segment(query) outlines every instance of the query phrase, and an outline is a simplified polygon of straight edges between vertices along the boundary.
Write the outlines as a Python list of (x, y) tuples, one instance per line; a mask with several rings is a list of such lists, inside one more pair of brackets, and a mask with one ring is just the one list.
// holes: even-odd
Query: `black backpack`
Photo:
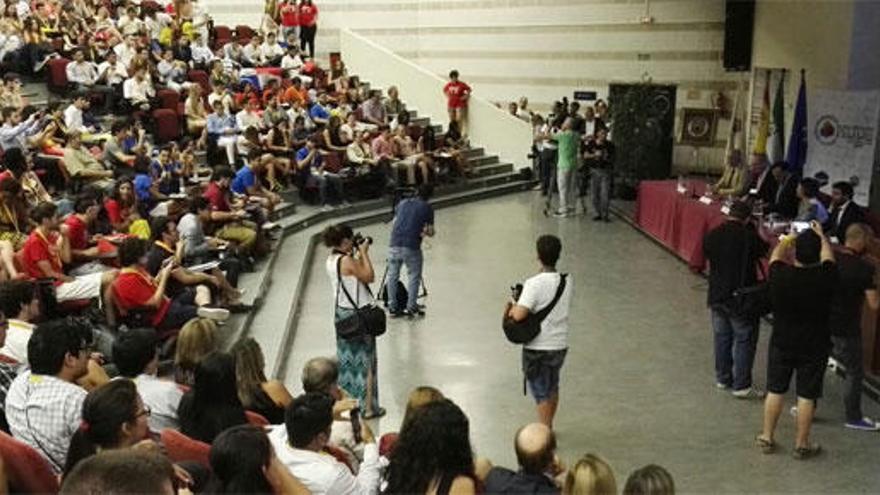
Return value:
[(561, 274), (561, 279), (554, 298), (548, 306), (535, 313), (530, 313), (525, 320), (517, 322), (505, 314), (503, 320), (502, 326), (506, 337), (511, 343), (518, 344), (526, 344), (538, 336), (541, 330), (541, 324), (543, 321), (555, 307), (564, 292), (566, 285), (567, 274)]

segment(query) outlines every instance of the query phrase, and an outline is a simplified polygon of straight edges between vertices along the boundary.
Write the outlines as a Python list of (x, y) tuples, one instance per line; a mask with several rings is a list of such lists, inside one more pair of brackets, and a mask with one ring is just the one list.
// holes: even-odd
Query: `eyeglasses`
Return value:
[(151, 415), (151, 409), (148, 405), (143, 405), (143, 409), (135, 415), (135, 418), (138, 418), (142, 416), (150, 417)]

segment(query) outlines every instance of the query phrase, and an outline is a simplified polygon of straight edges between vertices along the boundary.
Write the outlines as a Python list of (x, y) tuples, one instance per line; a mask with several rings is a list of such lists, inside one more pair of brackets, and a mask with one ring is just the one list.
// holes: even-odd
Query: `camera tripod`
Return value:
[[(379, 299), (381, 299), (385, 308), (389, 308), (388, 299), (387, 282), (388, 266), (386, 261), (386, 266), (381, 280), (378, 295), (379, 293)], [(418, 300), (427, 297), (428, 293), (427, 287), (425, 283), (424, 276), (421, 276), (419, 280), (420, 286), (420, 292), (417, 297)], [(402, 281), (398, 280), (398, 282), (402, 287), (398, 287), (398, 294), (401, 294), (400, 290), (402, 288), (404, 293), (408, 293), (405, 285)]]

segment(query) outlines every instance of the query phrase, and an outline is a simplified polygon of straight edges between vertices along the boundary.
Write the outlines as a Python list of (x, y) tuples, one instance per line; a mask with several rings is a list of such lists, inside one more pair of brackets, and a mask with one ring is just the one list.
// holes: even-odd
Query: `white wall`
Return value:
[[(610, 82), (633, 82), (649, 76), (656, 82), (678, 84), (677, 107), (710, 107), (713, 93), (721, 90), (732, 100), (738, 75), (726, 73), (722, 67), (724, 0), (651, 0), (652, 24), (644, 25), (638, 21), (644, 14), (644, 2), (633, 0), (316, 0), (320, 13), (317, 46), (320, 55), (339, 50), (339, 28), (348, 27), (443, 77), (452, 68), (457, 68), (480, 96), (490, 100), (504, 102), (527, 96), (536, 110), (547, 110), (553, 101), (579, 90), (594, 90), (604, 99)], [(257, 25), (261, 17), (262, 1), (204, 0), (218, 23), (232, 25), (244, 22)], [(720, 121), (715, 146), (701, 151), (695, 160), (692, 148), (675, 146), (674, 163), (680, 167), (700, 170), (720, 168), (728, 121)]]

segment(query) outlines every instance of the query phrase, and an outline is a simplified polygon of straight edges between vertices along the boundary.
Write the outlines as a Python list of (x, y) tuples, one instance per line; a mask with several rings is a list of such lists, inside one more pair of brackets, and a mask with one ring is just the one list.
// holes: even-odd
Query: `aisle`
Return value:
[[(420, 321), (393, 320), (379, 347), (380, 398), (389, 413), (380, 423), (381, 432), (397, 430), (409, 389), (422, 384), (435, 385), (463, 408), (471, 419), (473, 448), (500, 465), (515, 466), (512, 438), (517, 427), (534, 419), (533, 403), (523, 395), (518, 349), (506, 342), (499, 328), (500, 312), (511, 286), (537, 270), (534, 240), (539, 234), (552, 233), (563, 238), (563, 257), (559, 268), (574, 275), (571, 347), (563, 374), (561, 404), (556, 426), (561, 455), (570, 464), (585, 452), (599, 452), (614, 466), (620, 487), (631, 469), (655, 461), (671, 470), (681, 492), (853, 492), (875, 490), (880, 480), (875, 461), (880, 455), (880, 435), (843, 430), (840, 380), (829, 376), (814, 435), (828, 452), (816, 461), (797, 463), (786, 452), (765, 458), (751, 445), (761, 423), (760, 402), (742, 402), (714, 389), (711, 338), (703, 279), (690, 273), (686, 266), (621, 221), (601, 225), (586, 219), (545, 219), (540, 213), (543, 202), (529, 192), (438, 211), (438, 234), (425, 250), (428, 316)], [(335, 353), (331, 317), (332, 295), (324, 266), (325, 252), (316, 254), (288, 366), (287, 385), (298, 392), (300, 371), (307, 357)], [(377, 240), (373, 252), (378, 281), (384, 267), (389, 225), (361, 229)], [(763, 386), (766, 342), (769, 329), (763, 328), (754, 375), (758, 386)], [(780, 441), (787, 445), (793, 437), (793, 419), (785, 415), (779, 424)], [(866, 400), (866, 414), (878, 415), (876, 404)]]

